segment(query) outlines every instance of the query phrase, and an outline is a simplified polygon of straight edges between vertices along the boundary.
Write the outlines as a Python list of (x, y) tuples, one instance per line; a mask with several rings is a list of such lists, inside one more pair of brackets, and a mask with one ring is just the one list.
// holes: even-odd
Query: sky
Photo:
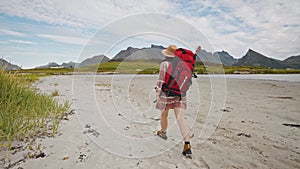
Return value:
[(226, 50), (235, 58), (242, 58), (250, 48), (269, 57), (281, 60), (300, 54), (300, 1), (294, 0), (179, 0), (91, 0), (87, 1), (79, 0), (0, 0), (0, 57), (24, 68), (31, 68), (51, 62), (63, 63), (71, 61), (80, 62), (86, 58), (96, 55), (104, 54), (111, 58), (119, 51), (125, 49), (129, 46), (136, 47), (149, 47), (153, 44), (166, 46), (173, 43), (179, 46), (186, 46), (192, 49), (199, 45), (211, 52)]

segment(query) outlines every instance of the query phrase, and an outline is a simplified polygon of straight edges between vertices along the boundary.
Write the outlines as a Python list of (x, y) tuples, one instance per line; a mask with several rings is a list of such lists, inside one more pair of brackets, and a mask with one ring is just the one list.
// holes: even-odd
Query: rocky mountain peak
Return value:
[(5, 60), (0, 58), (0, 69), (7, 70), (19, 70), (22, 68), (18, 66), (10, 63)]
[(79, 67), (85, 66), (87, 65), (98, 64), (109, 61), (109, 58), (107, 56), (103, 55), (98, 55), (94, 56), (92, 58), (88, 58), (83, 61), (79, 64)]
[(251, 49), (249, 49), (247, 53), (240, 59), (238, 61), (235, 65), (238, 66), (259, 66), (269, 68), (286, 68), (286, 64), (285, 66), (281, 61), (271, 58), (270, 58), (259, 53)]

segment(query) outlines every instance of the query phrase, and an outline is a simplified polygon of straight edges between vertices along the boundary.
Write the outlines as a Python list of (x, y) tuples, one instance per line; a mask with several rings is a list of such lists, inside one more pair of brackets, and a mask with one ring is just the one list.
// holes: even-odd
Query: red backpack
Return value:
[(192, 77), (197, 77), (193, 72), (194, 68), (194, 64), (196, 60), (196, 55), (191, 51), (186, 49), (180, 48), (176, 50), (174, 54), (175, 56), (170, 63), (167, 70), (165, 77), (165, 82), (162, 87), (162, 91), (166, 94), (167, 97), (172, 96), (176, 96), (183, 97), (185, 96), (187, 91), (191, 85), (192, 83)]

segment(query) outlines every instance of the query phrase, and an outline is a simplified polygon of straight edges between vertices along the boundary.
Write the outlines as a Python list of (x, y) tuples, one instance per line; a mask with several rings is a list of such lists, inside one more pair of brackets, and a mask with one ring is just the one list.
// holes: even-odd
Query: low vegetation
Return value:
[(71, 68), (60, 68), (56, 69), (44, 68), (40, 68), (38, 69), (27, 69), (11, 71), (7, 72), (10, 73), (14, 74), (17, 77), (21, 77), (20, 79), (24, 81), (26, 82), (24, 83), (30, 84), (33, 82), (37, 81), (40, 77), (43, 77), (53, 75), (61, 75), (71, 73), (75, 70)]
[(74, 68), (54, 68), (56, 69), (52, 68), (39, 68), (35, 69), (26, 69), (11, 71), (12, 73), (19, 74), (26, 74), (24, 75), (28, 74), (43, 75), (58, 75), (65, 74), (71, 72), (75, 71), (74, 70)]
[[(224, 74), (222, 73), (229, 74), (293, 74), (300, 73), (300, 69), (274, 69), (261, 67), (249, 66), (227, 66), (212, 64), (206, 64), (204, 65), (200, 63), (196, 63), (195, 65), (195, 69), (194, 71), (198, 74)], [(159, 72), (159, 64), (160, 63), (156, 62), (136, 61), (138, 62), (108, 62), (100, 64), (99, 66), (97, 65), (88, 66), (83, 69), (87, 70), (97, 70), (97, 72), (106, 72), (126, 74), (155, 74)]]
[(112, 72), (124, 74), (155, 74), (159, 72), (159, 63), (155, 62), (148, 62), (142, 61), (139, 61), (135, 62), (108, 62), (100, 64), (98, 68), (97, 67), (97, 72)]
[(56, 90), (52, 92), (51, 95), (52, 97), (59, 96), (59, 92)]
[[(64, 117), (66, 112), (69, 111), (70, 105), (67, 101), (62, 105), (55, 101), (53, 97), (43, 94), (38, 93), (32, 89), (27, 85), (28, 81), (18, 75), (10, 73), (4, 72), (0, 69), (0, 141), (1, 145), (9, 150), (13, 141), (18, 140), (29, 140), (38, 136), (51, 136), (55, 134), (57, 130), (60, 120)], [(34, 79), (37, 77), (35, 76), (27, 76), (27, 78)]]
[(248, 66), (224, 66), (224, 70), (226, 74), (238, 74), (236, 73), (247, 74), (247, 73), (250, 74), (299, 74), (300, 72), (300, 70), (298, 69), (275, 69), (262, 67)]

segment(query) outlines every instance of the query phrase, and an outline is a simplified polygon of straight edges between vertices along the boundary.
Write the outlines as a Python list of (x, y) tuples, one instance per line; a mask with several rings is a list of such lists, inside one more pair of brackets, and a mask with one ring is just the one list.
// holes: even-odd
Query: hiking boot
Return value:
[(167, 138), (168, 138), (166, 134), (168, 132), (164, 131), (157, 131), (157, 135), (161, 138), (165, 140), (167, 140)]
[(185, 143), (184, 146), (182, 154), (185, 156), (191, 156), (192, 154), (191, 147), (190, 143)]

